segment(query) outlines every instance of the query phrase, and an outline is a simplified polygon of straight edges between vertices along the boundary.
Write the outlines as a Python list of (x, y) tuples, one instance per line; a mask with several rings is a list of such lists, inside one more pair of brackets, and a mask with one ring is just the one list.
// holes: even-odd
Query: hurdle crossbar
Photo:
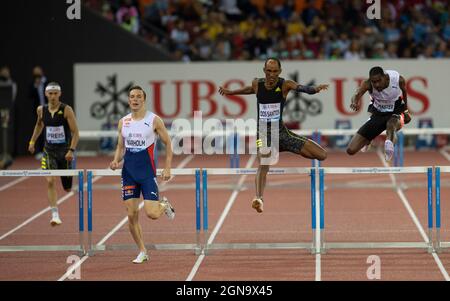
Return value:
[(0, 171), (0, 176), (7, 177), (31, 177), (54, 176), (78, 176), (78, 203), (79, 225), (78, 229), (79, 231), (79, 245), (13, 245), (15, 246), (7, 245), (0, 245), (0, 252), (36, 251), (78, 251), (81, 255), (85, 255), (84, 236), (84, 184), (83, 186), (84, 179), (84, 171), (75, 169), (73, 170), (35, 170), (4, 170)]
[[(432, 237), (433, 220), (432, 213), (432, 189), (433, 185), (432, 180), (432, 167), (356, 167), (352, 168), (338, 167), (331, 167), (329, 168), (320, 168), (319, 173), (320, 191), (321, 223), (320, 227), (322, 232), (321, 239), (321, 253), (325, 253), (328, 249), (360, 249), (383, 248), (420, 248), (427, 249), (429, 253), (434, 251)], [(325, 210), (324, 201), (325, 174), (404, 174), (406, 173), (422, 173), (427, 175), (428, 201), (427, 199), (428, 217), (428, 241), (420, 242), (325, 242), (324, 236), (325, 232), (324, 212)]]
[[(203, 192), (202, 202), (203, 208), (203, 215), (204, 219), (203, 224), (203, 229), (205, 236), (203, 254), (207, 255), (212, 250), (225, 250), (248, 249), (306, 249), (311, 251), (311, 253), (315, 253), (315, 235), (316, 225), (315, 207), (316, 207), (315, 189), (311, 189), (311, 204), (312, 226), (313, 233), (311, 242), (277, 243), (209, 243), (208, 214), (209, 216), (208, 203), (208, 183), (208, 175), (253, 175), (257, 173), (257, 168), (202, 168)], [(274, 175), (303, 174), (311, 175), (311, 185), (315, 185), (315, 169), (311, 168), (270, 168), (268, 174)]]
[[(88, 247), (88, 255), (92, 256), (96, 251), (115, 250), (137, 250), (137, 246), (132, 244), (101, 244), (93, 245), (92, 241), (93, 223), (93, 185), (92, 180), (93, 176), (121, 176), (122, 169), (113, 170), (109, 169), (92, 169), (86, 171), (87, 179), (87, 204), (88, 208), (87, 212), (88, 224), (88, 237), (87, 241)], [(182, 243), (174, 244), (146, 244), (146, 248), (152, 250), (194, 250), (196, 254), (200, 254), (202, 248), (201, 244), (200, 233), (201, 227), (200, 220), (200, 169), (190, 168), (183, 168), (179, 169), (171, 169), (171, 175), (175, 176), (179, 175), (186, 176), (195, 176), (196, 190), (196, 242), (191, 244), (180, 244)], [(157, 175), (161, 175), (163, 169), (157, 169)]]

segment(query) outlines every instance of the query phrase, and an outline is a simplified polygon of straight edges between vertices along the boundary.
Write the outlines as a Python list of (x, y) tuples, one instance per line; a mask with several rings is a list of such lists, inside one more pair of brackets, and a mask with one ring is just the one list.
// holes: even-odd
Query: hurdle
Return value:
[(320, 232), (318, 231), (317, 220), (319, 214), (316, 205), (316, 168), (271, 168), (268, 173), (271, 175), (308, 174), (311, 178), (311, 184), (310, 188), (311, 194), (311, 218), (312, 238), (311, 242), (277, 243), (215, 243), (209, 242), (210, 236), (208, 226), (208, 217), (209, 213), (208, 208), (208, 176), (221, 175), (227, 175), (231, 176), (240, 175), (255, 175), (257, 171), (257, 168), (204, 168), (202, 171), (202, 188), (203, 226), (204, 238), (203, 247), (204, 245), (203, 253), (206, 255), (210, 254), (211, 250), (220, 250), (253, 249), (305, 249), (310, 250), (313, 255), (319, 250), (318, 242), (320, 241)]
[(72, 170), (6, 170), (0, 171), (0, 176), (5, 177), (32, 177), (55, 176), (78, 176), (78, 205), (79, 223), (78, 227), (79, 233), (79, 245), (18, 245), (12, 246), (0, 245), (0, 252), (34, 251), (78, 251), (80, 255), (84, 255), (86, 252), (84, 244), (84, 182), (84, 170)]
[[(92, 241), (93, 223), (93, 185), (92, 180), (93, 176), (121, 176), (121, 169), (114, 170), (106, 169), (93, 169), (89, 170), (86, 170), (87, 184), (87, 217), (88, 231), (87, 235), (88, 255), (93, 256), (97, 251), (116, 250), (137, 250), (137, 246), (133, 244), (98, 244), (94, 246)], [(200, 254), (202, 247), (200, 237), (201, 222), (200, 211), (200, 169), (188, 168), (184, 168), (180, 169), (171, 169), (171, 174), (174, 176), (195, 176), (196, 195), (195, 199), (196, 231), (196, 242), (191, 244), (144, 244), (148, 250), (194, 250), (196, 255)], [(161, 175), (163, 169), (157, 169), (157, 176)]]
[[(432, 237), (433, 223), (432, 195), (433, 183), (432, 179), (433, 171), (433, 167), (387, 167), (383, 168), (375, 167), (357, 167), (353, 168), (337, 167), (332, 167), (328, 168), (320, 168), (319, 172), (320, 208), (321, 206), (320, 215), (321, 243), (321, 253), (326, 253), (327, 250), (332, 249), (361, 249), (384, 248), (413, 248), (426, 249), (429, 253), (434, 252), (434, 249)], [(428, 241), (420, 242), (325, 242), (325, 227), (324, 214), (325, 208), (324, 204), (325, 200), (325, 174), (406, 174), (404, 173), (427, 174), (427, 197), (428, 219)]]
[(450, 248), (450, 241), (441, 241), (440, 228), (441, 230), (441, 190), (440, 192), (441, 186), (441, 173), (450, 173), (450, 166), (435, 166), (435, 199), (436, 221), (436, 245), (435, 247), (437, 252), (441, 252), (445, 248)]

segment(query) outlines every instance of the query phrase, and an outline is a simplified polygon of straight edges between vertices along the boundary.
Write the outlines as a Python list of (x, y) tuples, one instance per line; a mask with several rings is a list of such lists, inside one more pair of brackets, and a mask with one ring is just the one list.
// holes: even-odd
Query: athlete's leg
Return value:
[(141, 225), (139, 223), (139, 208), (140, 198), (131, 198), (124, 201), (126, 206), (128, 218), (129, 229), (132, 236), (140, 251), (143, 252), (147, 251), (144, 244)]
[(47, 183), (47, 189), (49, 206), (52, 208), (57, 207), (57, 195), (55, 182), (55, 177), (46, 177)]
[(307, 139), (304, 144), (301, 148), (300, 150), (300, 154), (304, 157), (310, 159), (316, 159), (322, 161), (326, 159), (327, 157), (327, 153), (319, 144), (314, 141), (310, 139)]
[(396, 131), (400, 129), (402, 129), (401, 128), (403, 124), (403, 116), (395, 114), (389, 118), (389, 119), (386, 124), (386, 134), (387, 136), (385, 142), (385, 157), (386, 161), (390, 161), (394, 153), (394, 147), (396, 140)]
[(259, 150), (258, 152), (258, 161), (259, 165), (256, 173), (255, 180), (256, 195), (254, 199), (252, 201), (252, 206), (256, 211), (260, 213), (263, 212), (263, 195), (266, 183), (266, 177), (268, 172), (270, 168), (270, 165), (262, 164), (262, 159), (265, 158), (269, 158), (270, 156), (270, 151), (267, 155), (263, 150), (263, 155)]
[(158, 188), (157, 181), (155, 177), (150, 177), (140, 182), (141, 187), (144, 200), (144, 207), (147, 217), (154, 220), (158, 219), (164, 212), (169, 219), (174, 219), (175, 215), (175, 211), (173, 207), (167, 199), (167, 198), (160, 196)]
[(372, 142), (358, 133), (356, 133), (352, 138), (347, 148), (347, 154), (352, 155), (356, 154), (358, 152), (365, 146), (371, 143), (369, 142)]

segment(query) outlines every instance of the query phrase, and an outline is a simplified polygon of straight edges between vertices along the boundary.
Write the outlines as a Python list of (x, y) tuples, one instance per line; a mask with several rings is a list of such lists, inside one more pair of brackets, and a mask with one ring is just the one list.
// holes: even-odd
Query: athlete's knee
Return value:
[(263, 173), (267, 173), (269, 171), (270, 167), (269, 165), (259, 165), (258, 170), (259, 168), (259, 171)]
[(349, 146), (350, 147), (347, 147), (346, 151), (348, 155), (353, 155), (357, 153), (358, 151), (358, 150), (354, 148)]
[(64, 191), (69, 192), (71, 192), (71, 189), (69, 188), (65, 188)]
[(154, 220), (158, 219), (161, 215), (161, 210), (157, 208), (153, 207), (152, 208), (146, 209), (146, 213), (147, 217)]
[(48, 188), (54, 188), (55, 186), (55, 179), (53, 178), (49, 178), (51, 179), (47, 179), (47, 184)]
[(397, 128), (399, 124), (399, 119), (395, 118), (390, 118), (392, 119), (389, 119), (386, 125), (388, 131), (389, 130), (393, 130), (397, 129)]
[(327, 152), (325, 150), (321, 149), (316, 155), (316, 159), (320, 161), (322, 161), (326, 159), (327, 157)]

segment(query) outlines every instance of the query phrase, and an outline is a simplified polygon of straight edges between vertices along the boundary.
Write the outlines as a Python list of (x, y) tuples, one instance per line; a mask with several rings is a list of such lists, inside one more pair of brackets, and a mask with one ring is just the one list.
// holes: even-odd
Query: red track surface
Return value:
[[(424, 241), (396, 191), (385, 186), (393, 183), (388, 175), (327, 175), (325, 197), (325, 240), (329, 242)], [(256, 242), (310, 242), (312, 238), (310, 204), (309, 177), (305, 175), (286, 176), (270, 175), (265, 194), (265, 212), (259, 215), (249, 206), (254, 193), (254, 176), (247, 176), (228, 214), (214, 239), (213, 243)], [(192, 280), (313, 280), (317, 278), (316, 269), (317, 257), (304, 250), (216, 250), (203, 258)], [(381, 280), (445, 280), (432, 255), (421, 249), (374, 249), (352, 250), (331, 250), (320, 256), (320, 280), (367, 280), (368, 256), (377, 254), (381, 260)], [(99, 252), (85, 260), (81, 267), (81, 280), (186, 280), (199, 257), (192, 251), (151, 251), (150, 262), (135, 266), (131, 262), (137, 251), (111, 251)], [(140, 215), (146, 243), (195, 243), (195, 203), (194, 176), (176, 176), (161, 190), (174, 204), (177, 216), (173, 222), (163, 217), (156, 222)], [(50, 215), (48, 211), (0, 241), (0, 245), (74, 245), (78, 243), (78, 227), (77, 192), (59, 206), (64, 225), (52, 229), (49, 224)], [(0, 280), (58, 280), (70, 265), (66, 260), (74, 252), (0, 252)], [(47, 203), (45, 179), (31, 177), (0, 192), (0, 237), (46, 207)], [(94, 183), (94, 225), (93, 242), (97, 243), (127, 216), (120, 197), (119, 177), (103, 177)], [(243, 177), (209, 176), (209, 234), (212, 233), (230, 198), (237, 182)], [(406, 198), (423, 228), (427, 231), (427, 202), (426, 179), (425, 175), (396, 175), (397, 183), (411, 186), (404, 190)], [(375, 151), (351, 157), (341, 152), (331, 152), (323, 167), (384, 166)], [(421, 166), (450, 165), (449, 161), (439, 152), (406, 152), (404, 166)], [(442, 174), (442, 239), (450, 242), (450, 206), (447, 201), (450, 197), (450, 174)], [(226, 156), (195, 156), (190, 160), (183, 156), (175, 156), (173, 168), (185, 159), (189, 161), (185, 167), (227, 167), (229, 162)], [(310, 167), (310, 161), (294, 155), (282, 153), (278, 167)], [(111, 157), (79, 158), (77, 168), (106, 168)], [(105, 244), (133, 244), (126, 223), (107, 240)], [(11, 169), (33, 169), (39, 167), (39, 162), (30, 158), (22, 158), (15, 161)], [(437, 254), (446, 270), (450, 272), (450, 252)], [(0, 187), (18, 178), (0, 178)], [(250, 156), (242, 156), (241, 167), (246, 166)], [(58, 185), (60, 198), (65, 195)], [(357, 186), (372, 183), (371, 187)], [(339, 187), (350, 183), (354, 186)]]

